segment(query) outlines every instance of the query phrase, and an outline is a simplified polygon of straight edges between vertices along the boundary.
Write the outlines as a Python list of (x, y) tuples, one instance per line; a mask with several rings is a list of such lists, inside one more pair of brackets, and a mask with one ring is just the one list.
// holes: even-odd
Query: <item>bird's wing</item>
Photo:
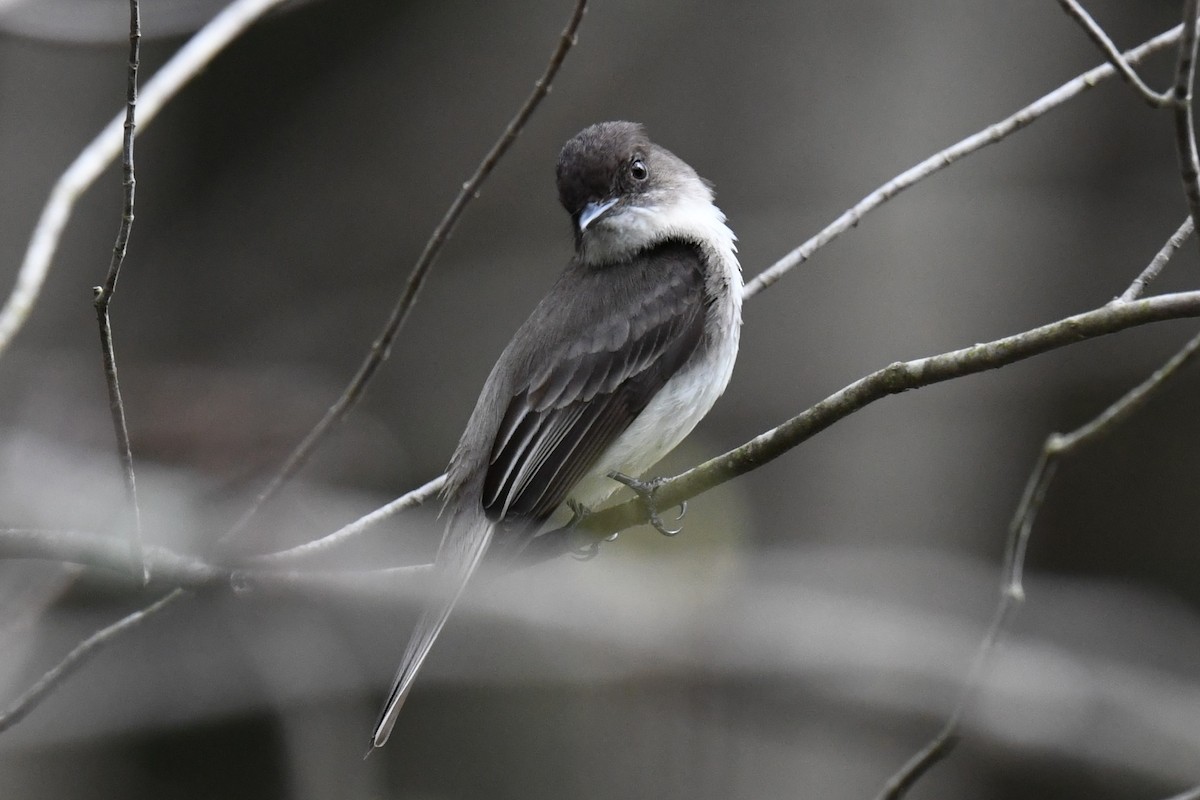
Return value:
[(566, 499), (571, 489), (684, 363), (702, 341), (705, 326), (704, 277), (701, 256), (695, 247), (679, 244), (658, 248), (628, 263), (606, 267), (596, 280), (606, 282), (605, 293), (614, 298), (608, 307), (595, 309), (587, 320), (579, 309), (596, 306), (582, 303), (541, 316), (562, 330), (540, 331), (540, 335), (560, 336), (561, 348), (546, 363), (529, 365), (525, 379), (515, 382), (497, 430), (484, 479), (482, 505), (489, 519), (535, 524), (544, 520)]

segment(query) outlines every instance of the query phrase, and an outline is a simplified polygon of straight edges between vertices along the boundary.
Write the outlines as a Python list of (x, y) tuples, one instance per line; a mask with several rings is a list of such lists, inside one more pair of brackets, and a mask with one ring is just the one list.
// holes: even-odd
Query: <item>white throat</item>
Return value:
[(736, 256), (735, 236), (726, 223), (726, 217), (712, 201), (709, 189), (698, 182), (692, 190), (672, 192), (657, 203), (655, 196), (647, 196), (641, 205), (619, 206), (591, 225), (582, 240), (579, 255), (581, 262), (591, 265), (621, 261), (646, 248), (667, 240), (678, 239), (695, 242), (720, 266), (737, 273), (740, 284), (740, 269)]

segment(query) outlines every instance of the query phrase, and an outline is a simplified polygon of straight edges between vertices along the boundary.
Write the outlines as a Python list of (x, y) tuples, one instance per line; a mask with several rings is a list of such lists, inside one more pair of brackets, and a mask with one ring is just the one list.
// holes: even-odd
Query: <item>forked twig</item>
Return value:
[[(962, 718), (978, 692), (1010, 620), (1024, 600), (1023, 571), (1026, 552), (1033, 525), (1061, 459), (1112, 430), (1139, 410), (1184, 367), (1200, 354), (1199, 333), (1160, 368), (1086, 424), (1067, 434), (1053, 433), (1047, 438), (1027, 482), (1008, 532), (1000, 596), (990, 624), (974, 656), (958, 700), (939, 732), (898, 771), (888, 781), (876, 800), (899, 800), (931, 768), (949, 755), (957, 743)], [(1135, 302), (1144, 287), (1162, 268), (1190, 232), (1192, 221), (1190, 217), (1170, 238), (1144, 271), (1137, 277), (1123, 295), (1106, 307), (1127, 307)]]
[(1116, 47), (1112, 40), (1083, 7), (1075, 0), (1059, 0), (1060, 6), (1081, 25), (1089, 36), (1117, 70), (1123, 79), (1128, 83), (1153, 107), (1160, 108), (1170, 105), (1173, 101), (1171, 90), (1160, 93), (1156, 92), (1145, 83)]
[(981, 688), (983, 679), (1010, 620), (1024, 600), (1023, 573), (1026, 550), (1036, 515), (1040, 510), (1060, 460), (1084, 445), (1109, 432), (1139, 409), (1176, 374), (1200, 353), (1199, 333), (1152, 375), (1086, 424), (1067, 434), (1052, 433), (1047, 439), (1031, 474), (1009, 529), (1000, 597), (990, 624), (976, 652), (956, 704), (938, 734), (890, 778), (876, 800), (899, 800), (931, 768), (949, 755), (957, 743), (962, 718)]
[(93, 288), (93, 303), (98, 322), (104, 370), (111, 414), (127, 499), (133, 519), (130, 529), (130, 547), (132, 563), (143, 585), (149, 580), (142, 552), (142, 524), (131, 445), (119, 383), (109, 310), (126, 252), (133, 221), (135, 192), (134, 143), (136, 124), (137, 83), (140, 52), (141, 26), (138, 0), (129, 0), (130, 20), (126, 105), (122, 154), (123, 206), (121, 221), (104, 283)]
[(1177, 53), (1174, 85), (1165, 92), (1159, 93), (1150, 88), (1133, 69), (1126, 57), (1119, 53), (1108, 35), (1076, 0), (1059, 0), (1060, 6), (1080, 24), (1125, 80), (1153, 107), (1171, 107), (1175, 125), (1176, 147), (1185, 195), (1193, 221), (1200, 220), (1200, 157), (1198, 157), (1193, 115), (1193, 90), (1197, 52), (1197, 22), (1198, 0), (1184, 0), (1181, 36)]

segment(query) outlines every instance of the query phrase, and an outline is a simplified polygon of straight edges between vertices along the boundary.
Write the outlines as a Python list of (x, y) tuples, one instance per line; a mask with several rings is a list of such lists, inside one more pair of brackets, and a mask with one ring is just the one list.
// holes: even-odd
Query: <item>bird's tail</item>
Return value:
[(481, 508), (455, 511), (450, 518), (436, 559), (434, 597), (422, 615), (410, 639), (392, 685), (390, 693), (372, 737), (372, 748), (381, 747), (387, 740), (417, 673), (471, 576), (478, 566), (492, 539), (493, 525), (485, 516)]

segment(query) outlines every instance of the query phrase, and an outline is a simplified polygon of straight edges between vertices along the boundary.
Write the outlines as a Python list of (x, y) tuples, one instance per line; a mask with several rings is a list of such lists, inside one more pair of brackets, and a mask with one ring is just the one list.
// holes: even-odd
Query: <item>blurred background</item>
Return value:
[[(386, 750), (360, 760), (418, 604), (404, 587), (321, 594), (210, 593), (184, 602), (107, 648), (0, 741), (0, 796), (19, 798), (369, 798), (868, 797), (937, 730), (953, 704), (995, 602), (1006, 527), (1046, 434), (1080, 426), (1172, 354), (1197, 328), (1189, 321), (1152, 325), (871, 405), (774, 463), (693, 501), (679, 538), (631, 529), (586, 564), (565, 558), (475, 587), (436, 648)], [(210, 547), (353, 375), (433, 227), (539, 76), (571, 10), (572, 0), (415, 3), (312, 0), (271, 15), (230, 48), (137, 138), (137, 217), (112, 316), (149, 541), (194, 553)], [(1037, 98), (1102, 60), (1084, 33), (1049, 0), (865, 0), (858, 2), (607, 1), (594, 3), (552, 92), (460, 223), (371, 391), (292, 487), (267, 507), (244, 544), (261, 552), (323, 535), (441, 472), (496, 355), (571, 254), (569, 223), (556, 201), (552, 170), (561, 142), (594, 120), (633, 118), (715, 184), (750, 278), (893, 175)], [(1100, 305), (1122, 292), (1185, 217), (1170, 120), (1113, 80), (897, 198), (746, 306), (741, 357), (730, 388), (700, 429), (659, 470), (667, 475), (738, 445), (878, 367), (1010, 334)], [(1200, 782), (1200, 434), (1194, 369), (1129, 423), (1061, 468), (1031, 541), (1026, 605), (966, 722), (960, 749), (912, 791), (918, 798), (1161, 798)], [(114, 166), (78, 206), (34, 315), (0, 363), (0, 525), (109, 532), (120, 522), (123, 500), (91, 306), (120, 219), (120, 173)], [(0, 288), (7, 293), (52, 182), (124, 102), (127, 5), (121, 0), (0, 1)], [(0, 704), (6, 705), (82, 638), (162, 592), (134, 590), (126, 577), (44, 563), (0, 563)], [(377, 529), (325, 565), (358, 567), (422, 562), (439, 537), (432, 506)], [(211, 2), (144, 3), (143, 82), (219, 5)], [(1179, 2), (1094, 0), (1087, 6), (1123, 48), (1177, 24)], [(1195, 241), (1187, 243), (1153, 292), (1196, 287)], [(1161, 54), (1143, 72), (1165, 87), (1173, 56)]]

